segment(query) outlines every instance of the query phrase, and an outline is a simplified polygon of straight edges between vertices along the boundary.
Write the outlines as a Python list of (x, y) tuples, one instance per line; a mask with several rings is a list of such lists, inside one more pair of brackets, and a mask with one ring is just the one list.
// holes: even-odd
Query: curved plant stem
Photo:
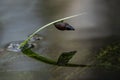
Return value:
[(60, 65), (56, 62), (58, 61), (54, 61), (52, 60), (47, 58), (37, 54), (38, 53), (33, 52), (32, 50), (28, 48), (29, 49), (22, 49), (22, 52), (26, 55), (30, 57), (39, 61), (41, 61), (48, 64), (60, 66), (69, 67), (92, 67), (92, 65), (88, 65), (80, 64), (72, 64), (68, 63), (64, 65)]
[(43, 29), (55, 23), (60, 21), (65, 20), (79, 16), (85, 14), (85, 12), (75, 15), (73, 15), (68, 17), (62, 18), (49, 23), (41, 27), (34, 32), (24, 41), (20, 44), (19, 48), (23, 47), (26, 43), (27, 45), (27, 43), (29, 40), (30, 39), (37, 33)]

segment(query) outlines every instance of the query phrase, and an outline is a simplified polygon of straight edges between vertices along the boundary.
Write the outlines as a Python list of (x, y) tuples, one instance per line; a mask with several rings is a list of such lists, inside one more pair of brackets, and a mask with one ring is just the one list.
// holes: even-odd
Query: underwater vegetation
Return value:
[(96, 65), (98, 65), (98, 66), (108, 70), (114, 70), (118, 71), (119, 70), (120, 72), (120, 42), (118, 41), (116, 42), (114, 42), (107, 46), (101, 49), (101, 50), (97, 56), (96, 59)]

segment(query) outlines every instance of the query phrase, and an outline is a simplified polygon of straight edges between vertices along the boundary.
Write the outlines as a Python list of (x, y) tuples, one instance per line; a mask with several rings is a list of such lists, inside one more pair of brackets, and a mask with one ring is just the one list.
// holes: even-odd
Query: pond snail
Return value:
[(62, 30), (62, 31), (66, 30), (70, 31), (68, 30), (75, 30), (72, 26), (65, 22), (62, 21), (54, 23), (54, 25), (58, 30)]

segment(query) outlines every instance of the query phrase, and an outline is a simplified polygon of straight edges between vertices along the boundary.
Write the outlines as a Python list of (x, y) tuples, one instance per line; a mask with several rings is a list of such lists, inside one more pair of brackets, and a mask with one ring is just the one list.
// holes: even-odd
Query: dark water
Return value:
[(5, 50), (4, 46), (10, 42), (13, 41), (20, 41), (26, 39), (29, 34), (34, 31), (41, 26), (54, 20), (79, 13), (85, 12), (86, 14), (66, 21), (73, 25), (76, 30), (74, 31), (60, 31), (56, 29), (53, 25), (45, 29), (39, 33), (44, 39), (38, 43), (37, 47), (34, 50), (40, 54), (53, 59), (57, 60), (58, 57), (61, 53), (66, 51), (77, 50), (77, 52), (71, 61), (71, 63), (85, 64), (89, 64), (92, 63), (92, 58), (97, 54), (95, 54), (102, 46), (110, 43), (114, 41), (118, 40), (120, 34), (119, 33), (119, 4), (118, 6), (119, 0), (112, 0), (108, 3), (107, 4), (107, 0), (103, 1), (103, 0), (99, 1), (93, 0), (46, 0), (48, 1), (42, 0), (1, 0), (0, 3), (0, 17), (1, 15), (0, 22), (0, 44), (1, 48), (0, 57), (0, 80), (32, 80), (36, 79), (43, 80), (94, 80), (111, 80), (116, 78), (119, 74), (118, 72), (114, 72), (104, 71), (97, 69), (81, 68), (77, 68), (59, 67), (46, 64), (35, 60), (28, 57), (21, 53), (10, 52)]

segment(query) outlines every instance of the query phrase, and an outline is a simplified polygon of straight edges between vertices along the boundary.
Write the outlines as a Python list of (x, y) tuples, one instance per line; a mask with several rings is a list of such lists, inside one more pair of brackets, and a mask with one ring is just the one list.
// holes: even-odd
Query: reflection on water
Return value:
[(28, 34), (29, 34), (36, 29), (36, 26), (41, 25), (41, 19), (39, 18), (36, 17), (38, 16), (35, 16), (33, 12), (34, 6), (36, 3), (36, 1), (28, 0), (23, 1), (15, 0), (1, 0), (0, 3), (0, 10), (1, 14), (0, 14), (1, 16), (0, 21), (2, 22), (0, 22), (2, 26), (1, 25), (2, 30), (0, 28), (0, 32), (2, 31), (2, 35), (1, 33), (2, 38), (0, 44), (3, 45), (4, 45), (10, 41), (15, 41), (24, 40)]
[(58, 56), (62, 53), (60, 52), (76, 50), (78, 51), (71, 61), (71, 63), (86, 64), (91, 63), (92, 56), (96, 55), (93, 53), (100, 48), (106, 42), (110, 43), (109, 42), (111, 38), (108, 38), (109, 36), (114, 35), (111, 26), (110, 29), (108, 23), (113, 21), (109, 21), (109, 16), (104, 15), (109, 12), (109, 9), (107, 13), (107, 5), (101, 3), (98, 5), (95, 4), (99, 4), (94, 0), (46, 0), (48, 1), (42, 0), (1, 0), (0, 3), (0, 17), (1, 15), (0, 22), (0, 47), (1, 45), (0, 54), (0, 80), (9, 80), (7, 79), (15, 80), (19, 80), (23, 79), (28, 80), (38, 79), (43, 80), (83, 80), (96, 79), (99, 74), (97, 73), (98, 75), (94, 76), (94, 71), (90, 69), (86, 69), (84, 72), (85, 68), (67, 68), (54, 66), (43, 63), (30, 58), (21, 53), (19, 53), (9, 52), (2, 48), (4, 46), (10, 42), (13, 41), (19, 41), (23, 40), (40, 26), (57, 19), (82, 12), (88, 13), (79, 17), (68, 20), (65, 22), (68, 22), (77, 30), (73, 31), (62, 31), (62, 32), (51, 26), (39, 33), (46, 38), (42, 39), (44, 40), (39, 42), (37, 46), (34, 50), (40, 54), (53, 59), (57, 60)]

